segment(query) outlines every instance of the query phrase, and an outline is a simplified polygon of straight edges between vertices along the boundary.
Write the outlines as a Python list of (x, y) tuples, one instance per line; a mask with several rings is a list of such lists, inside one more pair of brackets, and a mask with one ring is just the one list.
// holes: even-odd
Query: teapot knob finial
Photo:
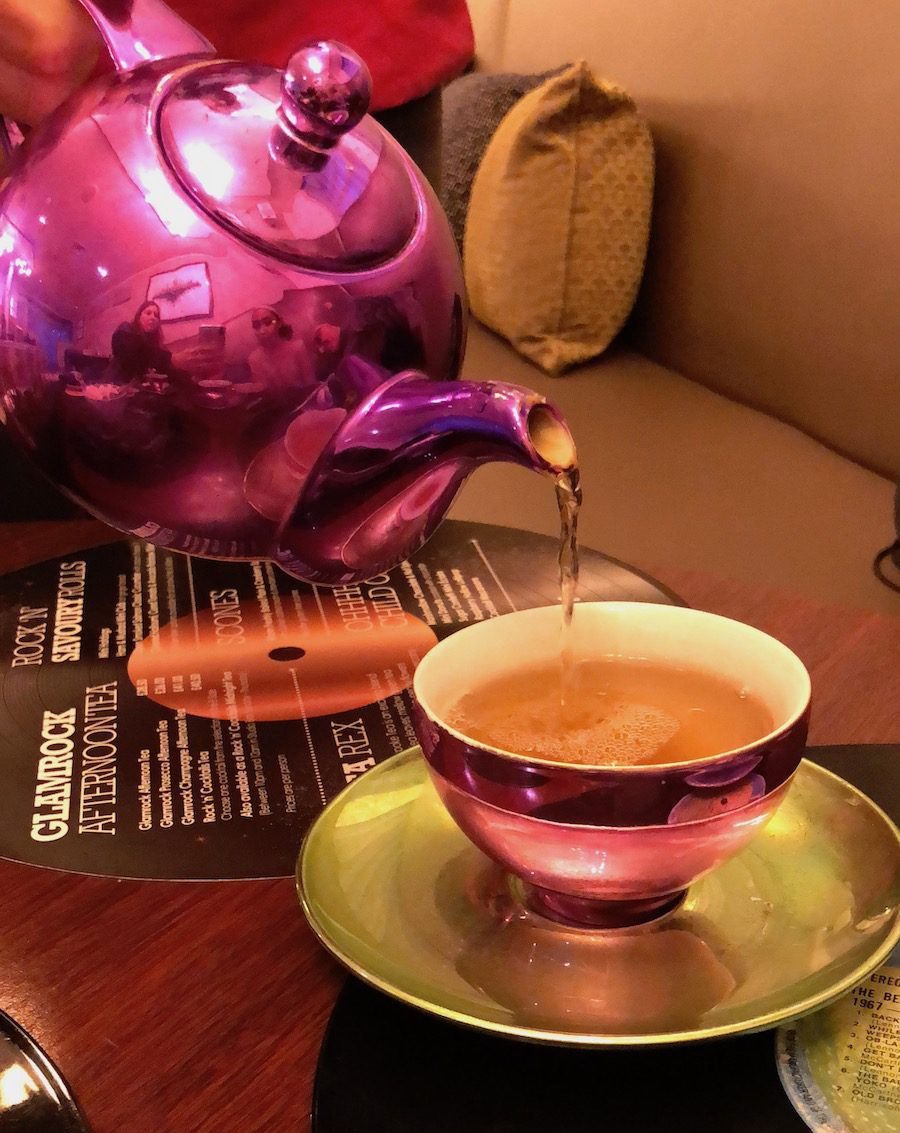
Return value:
[(360, 57), (346, 46), (335, 41), (315, 41), (300, 47), (291, 57), (286, 67), (282, 84), (281, 116), (291, 133), (308, 145), (321, 149), (330, 149), (363, 118), (368, 108), (371, 94), (371, 78), (367, 67)]

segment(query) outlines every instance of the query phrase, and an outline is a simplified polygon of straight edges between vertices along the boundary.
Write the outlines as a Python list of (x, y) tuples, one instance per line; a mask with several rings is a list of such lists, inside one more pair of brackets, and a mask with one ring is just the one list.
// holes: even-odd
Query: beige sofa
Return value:
[[(547, 377), (472, 319), (463, 376), (513, 381), (535, 387), (558, 403), (572, 423), (583, 466), (586, 496), (582, 525), (584, 542), (665, 578), (666, 567), (700, 569), (837, 603), (900, 613), (900, 596), (873, 578), (875, 552), (893, 539), (893, 494), (900, 475), (900, 322), (896, 310), (900, 252), (895, 166), (900, 143), (894, 46), (900, 37), (900, 8), (877, 0), (830, 0), (820, 5), (700, 0), (606, 0), (602, 5), (583, 0), (470, 0), (480, 69), (536, 73), (584, 57), (598, 75), (624, 85), (650, 123), (656, 148), (657, 176), (649, 257), (637, 306), (621, 337), (602, 358), (558, 378)], [(549, 485), (518, 469), (491, 467), (472, 478), (455, 505), (454, 516), (554, 532), (557, 520)]]

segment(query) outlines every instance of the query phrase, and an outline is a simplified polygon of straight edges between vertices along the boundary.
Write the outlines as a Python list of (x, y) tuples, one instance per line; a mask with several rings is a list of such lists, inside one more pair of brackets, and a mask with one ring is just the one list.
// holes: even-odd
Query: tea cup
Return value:
[(414, 723), (431, 779), (448, 813), (471, 842), (510, 874), (528, 908), (552, 920), (589, 928), (627, 927), (662, 916), (679, 906), (689, 886), (746, 847), (782, 804), (805, 749), (810, 707), (810, 677), (802, 662), (787, 646), (758, 629), (723, 616), (679, 606), (648, 603), (578, 602), (566, 645), (572, 658), (623, 657), (711, 674), (745, 690), (765, 706), (771, 726), (763, 735), (702, 757), (666, 763), (599, 764), (562, 762), (533, 751), (523, 754), (471, 738), (447, 722), (463, 692), (498, 677), (514, 674), (532, 659), (560, 654), (561, 614), (559, 607), (538, 607), (468, 625), (441, 641), (420, 661), (414, 677)]

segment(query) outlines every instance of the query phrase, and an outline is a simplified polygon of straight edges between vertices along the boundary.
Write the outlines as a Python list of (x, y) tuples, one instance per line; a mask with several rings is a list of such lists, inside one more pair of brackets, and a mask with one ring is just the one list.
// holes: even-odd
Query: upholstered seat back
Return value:
[(785, 4), (780, 0), (603, 0), (470, 0), (481, 69), (535, 72), (584, 57), (597, 74), (624, 85), (649, 121), (656, 146), (657, 183), (650, 253), (641, 294), (627, 331), (636, 346), (654, 359), (734, 398), (773, 413), (876, 471), (900, 480), (900, 195), (896, 171), (900, 156), (900, 75), (896, 50), (900, 37), (900, 6), (881, 0), (829, 0), (816, 4)]

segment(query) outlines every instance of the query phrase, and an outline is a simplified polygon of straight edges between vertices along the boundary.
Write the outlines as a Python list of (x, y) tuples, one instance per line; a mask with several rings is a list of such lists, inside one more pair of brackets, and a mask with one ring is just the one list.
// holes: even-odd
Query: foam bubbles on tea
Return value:
[(573, 664), (574, 674), (563, 705), (560, 666), (553, 658), (486, 681), (461, 697), (445, 716), (451, 727), (479, 743), (523, 755), (569, 763), (614, 766), (692, 761), (731, 750), (761, 738), (773, 728), (772, 716), (760, 700), (716, 675), (655, 662), (614, 657), (585, 659)]

